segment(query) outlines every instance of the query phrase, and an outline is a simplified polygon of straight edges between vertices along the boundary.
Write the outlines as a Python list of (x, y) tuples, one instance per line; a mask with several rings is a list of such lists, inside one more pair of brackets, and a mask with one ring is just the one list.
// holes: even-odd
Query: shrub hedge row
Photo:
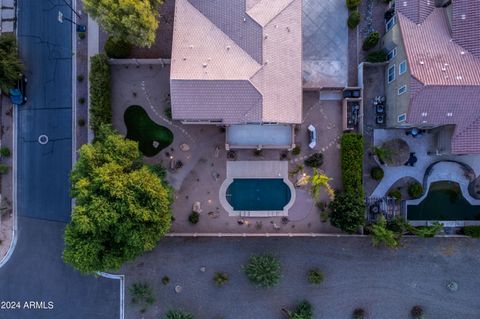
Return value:
[(104, 54), (99, 54), (91, 57), (91, 68), (89, 76), (90, 84), (90, 125), (95, 135), (102, 124), (111, 124), (112, 114), (110, 100), (110, 67), (108, 63), (108, 57)]
[(342, 135), (341, 142), (341, 159), (342, 179), (345, 192), (357, 193), (363, 198), (362, 174), (363, 152), (363, 147), (364, 143), (363, 136), (359, 134), (349, 133)]
[(468, 236), (476, 238), (480, 238), (480, 226), (465, 226), (464, 229), (464, 233), (467, 237)]

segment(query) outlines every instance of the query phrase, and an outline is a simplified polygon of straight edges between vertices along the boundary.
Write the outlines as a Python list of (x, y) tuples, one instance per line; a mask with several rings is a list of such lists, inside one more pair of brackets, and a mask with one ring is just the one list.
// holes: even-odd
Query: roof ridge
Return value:
[(262, 27), (262, 30), (273, 20), (282, 13), (297, 0), (283, 0), (288, 2), (281, 10), (274, 15), (270, 17), (269, 21), (264, 21), (264, 25), (258, 21), (258, 17), (254, 17), (250, 12), (258, 6), (270, 0), (261, 0), (254, 6), (245, 12), (249, 16)]

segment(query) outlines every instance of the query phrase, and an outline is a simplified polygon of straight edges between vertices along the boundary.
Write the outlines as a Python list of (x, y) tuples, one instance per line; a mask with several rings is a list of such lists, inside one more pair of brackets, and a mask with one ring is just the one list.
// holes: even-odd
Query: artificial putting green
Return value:
[(169, 129), (158, 124), (152, 121), (144, 109), (140, 106), (136, 105), (132, 105), (127, 108), (124, 114), (124, 119), (127, 129), (127, 133), (126, 138), (139, 142), (139, 148), (143, 155), (150, 157), (154, 156), (160, 152), (163, 149), (169, 146), (173, 140), (173, 134)]

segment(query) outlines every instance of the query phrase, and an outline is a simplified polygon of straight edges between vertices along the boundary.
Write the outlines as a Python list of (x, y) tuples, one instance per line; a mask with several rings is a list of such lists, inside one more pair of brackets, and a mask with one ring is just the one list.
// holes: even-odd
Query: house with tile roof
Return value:
[(440, 154), (465, 154), (480, 153), (480, 0), (396, 0), (394, 15), (386, 24), (387, 32), (383, 39), (383, 46), (387, 50), (389, 59), (386, 71), (387, 127), (414, 127), (432, 129), (436, 140), (435, 153)]
[(177, 0), (175, 6), (173, 42), (170, 79), (171, 89), (172, 117), (186, 124), (214, 124), (227, 126), (227, 144), (258, 148), (269, 147), (274, 148), (291, 147), (293, 142), (293, 128), (291, 124), (302, 123), (302, 0)]

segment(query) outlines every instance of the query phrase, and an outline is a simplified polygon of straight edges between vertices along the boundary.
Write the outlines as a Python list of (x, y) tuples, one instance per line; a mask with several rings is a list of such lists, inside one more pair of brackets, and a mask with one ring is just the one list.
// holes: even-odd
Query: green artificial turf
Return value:
[[(169, 146), (173, 140), (173, 133), (167, 128), (157, 124), (152, 121), (144, 109), (141, 106), (133, 105), (128, 107), (124, 114), (124, 119), (127, 129), (127, 133), (126, 138), (138, 142), (140, 151), (147, 157), (151, 157), (156, 155), (163, 149)], [(154, 148), (154, 141), (158, 141), (158, 146)]]

